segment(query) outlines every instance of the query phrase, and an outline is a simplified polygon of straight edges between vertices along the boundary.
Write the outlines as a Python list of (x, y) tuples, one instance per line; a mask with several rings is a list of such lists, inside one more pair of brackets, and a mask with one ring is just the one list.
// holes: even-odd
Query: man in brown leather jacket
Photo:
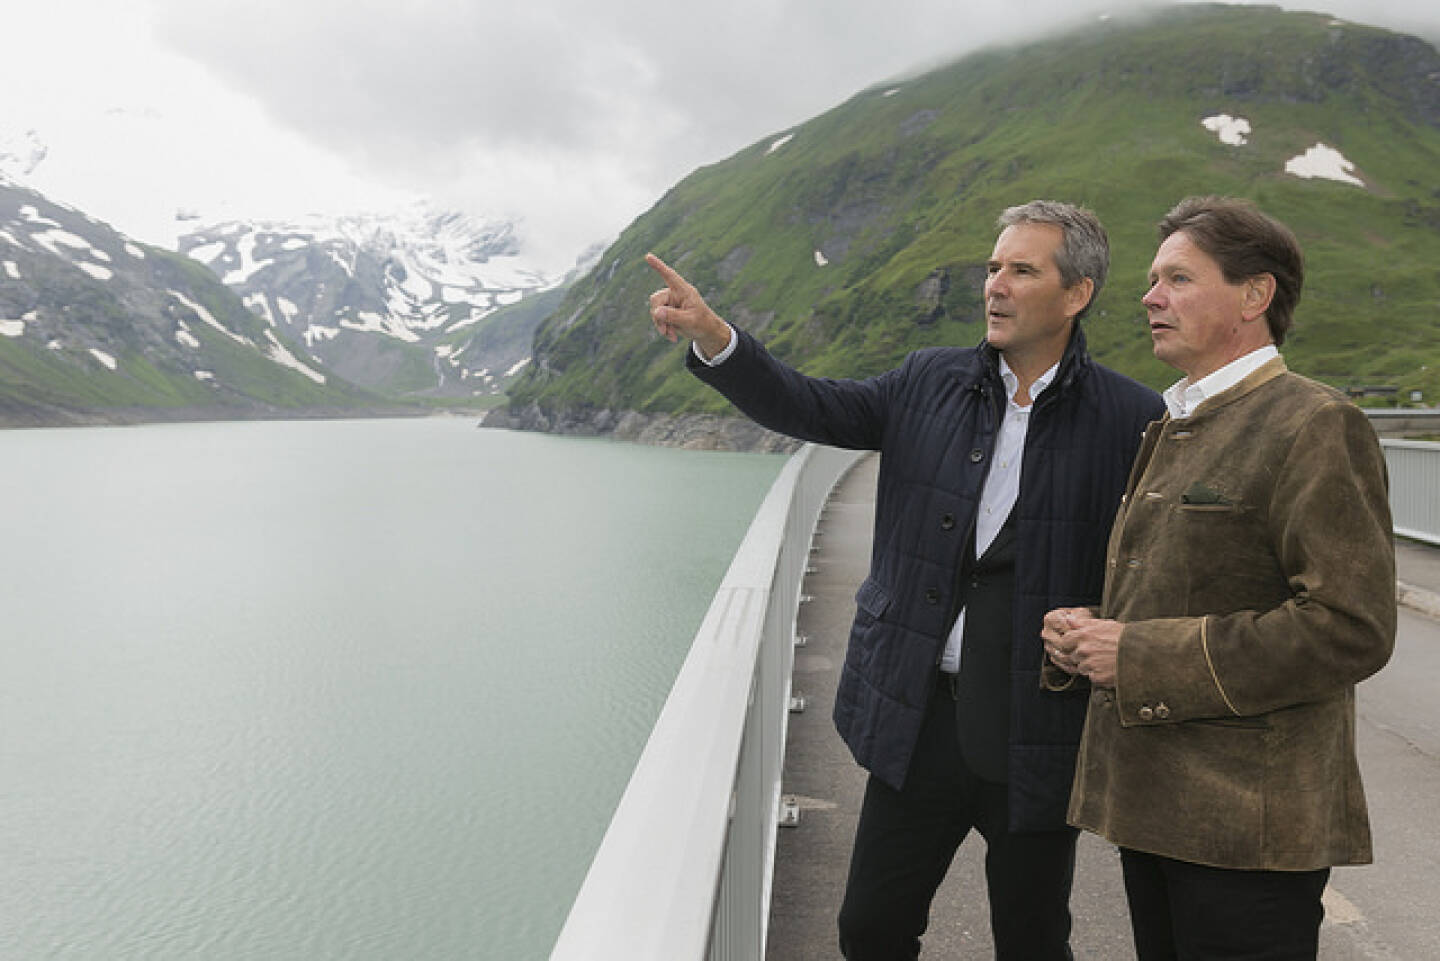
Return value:
[(1245, 202), (1219, 198), (1190, 198), (1166, 215), (1145, 298), (1156, 355), (1186, 375), (1165, 394), (1168, 415), (1147, 431), (1111, 534), (1103, 609), (1062, 608), (1045, 615), (1046, 685), (1088, 684), (1093, 688), (1069, 812), (1070, 822), (1118, 844), (1140, 961), (1180, 958), (1314, 959), (1323, 912), (1321, 897), (1331, 866), (1371, 861), (1368, 818), (1355, 752), (1354, 685), (1386, 664), (1393, 647), (1395, 624), (1394, 559), (1384, 459), (1366, 417), (1338, 392), (1288, 371), (1278, 352), (1300, 293), (1304, 263), (1292, 232)]

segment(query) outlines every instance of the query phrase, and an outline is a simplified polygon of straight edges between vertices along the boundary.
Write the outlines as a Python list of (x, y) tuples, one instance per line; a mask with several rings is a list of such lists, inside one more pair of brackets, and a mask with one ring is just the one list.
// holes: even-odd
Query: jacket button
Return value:
[(974, 463), (978, 463), (984, 459), (984, 453), (982, 449), (976, 448), (970, 452), (969, 457), (970, 461)]
[(950, 513), (947, 513), (942, 516), (940, 523), (941, 530), (950, 531), (955, 527), (956, 520), (954, 515)]
[(933, 605), (938, 603), (940, 599), (940, 593), (938, 589), (934, 588), (928, 588), (925, 593), (925, 601), (929, 604)]
[(1138, 709), (1138, 716), (1141, 721), (1147, 722), (1152, 721), (1155, 717), (1156, 711), (1149, 705), (1144, 705)]
[(1161, 720), (1165, 720), (1170, 717), (1171, 711), (1167, 705), (1161, 702), (1155, 706), (1154, 713), (1156, 719)]

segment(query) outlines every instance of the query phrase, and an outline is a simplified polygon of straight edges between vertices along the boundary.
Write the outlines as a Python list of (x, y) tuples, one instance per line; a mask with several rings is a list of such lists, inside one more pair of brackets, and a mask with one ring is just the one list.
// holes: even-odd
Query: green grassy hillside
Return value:
[[(971, 56), (929, 74), (868, 89), (832, 111), (690, 175), (632, 225), (537, 332), (534, 365), (512, 392), (512, 411), (532, 404), (546, 410), (720, 411), (726, 404), (682, 371), (677, 349), (650, 331), (644, 298), (659, 284), (641, 260), (652, 249), (685, 273), (724, 316), (760, 336), (778, 355), (816, 375), (861, 376), (878, 373), (922, 345), (977, 343), (982, 336), (980, 288), (1000, 209), (1038, 197), (1078, 201), (1097, 211), (1111, 233), (1111, 278), (1085, 328), (1099, 359), (1159, 388), (1177, 376), (1152, 358), (1140, 298), (1155, 245), (1154, 223), (1181, 197), (1199, 192), (1248, 196), (1296, 230), (1308, 257), (1308, 284), (1286, 352), (1293, 368), (1338, 385), (1385, 382), (1440, 402), (1440, 53), (1423, 41), (1315, 15), (1263, 7), (1185, 6), (1146, 19), (1110, 21), (1071, 35)], [(1288, 175), (1285, 163), (1320, 142), (1341, 151), (1365, 186)], [(1248, 119), (1252, 130), (1243, 146), (1225, 144), (1200, 121), (1221, 113)]]

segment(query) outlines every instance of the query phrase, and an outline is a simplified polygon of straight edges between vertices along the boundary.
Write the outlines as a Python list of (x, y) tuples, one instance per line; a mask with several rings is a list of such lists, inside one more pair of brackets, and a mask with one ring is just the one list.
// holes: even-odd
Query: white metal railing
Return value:
[(1440, 546), (1440, 443), (1381, 438), (1381, 443), (1388, 467), (1394, 533)]
[(758, 511), (695, 638), (550, 957), (552, 961), (758, 961), (763, 957), (775, 850), (799, 592), (819, 511), (837, 482), (865, 453), (808, 445), (789, 459)]

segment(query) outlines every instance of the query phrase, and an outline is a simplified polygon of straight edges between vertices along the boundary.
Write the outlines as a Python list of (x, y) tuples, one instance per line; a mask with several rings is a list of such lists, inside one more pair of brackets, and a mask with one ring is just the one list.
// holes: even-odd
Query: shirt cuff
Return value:
[(715, 367), (724, 363), (734, 352), (738, 345), (738, 338), (733, 327), (726, 322), (729, 329), (729, 341), (726, 347), (712, 358), (705, 357), (699, 349), (698, 344), (692, 342), (692, 350), (696, 358), (708, 366)]

